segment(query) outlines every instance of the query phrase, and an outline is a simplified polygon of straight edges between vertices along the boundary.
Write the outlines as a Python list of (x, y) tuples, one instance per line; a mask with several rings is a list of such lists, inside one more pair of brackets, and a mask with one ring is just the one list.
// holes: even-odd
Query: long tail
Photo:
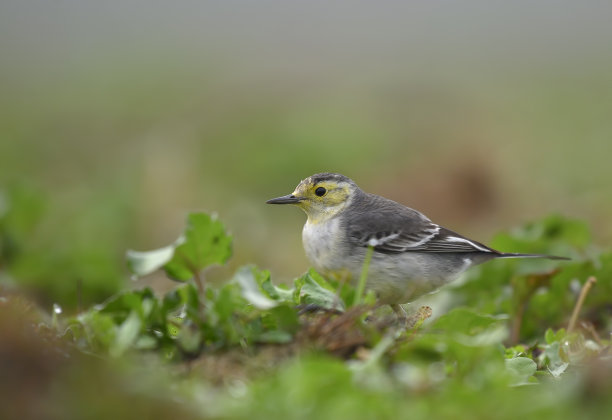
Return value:
[(571, 260), (570, 258), (566, 257), (556, 256), (541, 254), (534, 254), (512, 253), (501, 253), (496, 257), (499, 258), (544, 258), (554, 260)]

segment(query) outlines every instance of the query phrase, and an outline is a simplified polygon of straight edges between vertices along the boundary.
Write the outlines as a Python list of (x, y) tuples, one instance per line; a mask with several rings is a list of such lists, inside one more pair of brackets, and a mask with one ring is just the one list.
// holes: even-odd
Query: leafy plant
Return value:
[(400, 322), (390, 311), (376, 306), (375, 296), (363, 293), (359, 285), (345, 284), (324, 277), (311, 269), (288, 285), (274, 284), (269, 272), (250, 265), (239, 268), (230, 280), (218, 286), (204, 286), (202, 272), (213, 264), (225, 264), (231, 253), (231, 238), (219, 220), (203, 213), (189, 214), (185, 231), (173, 245), (147, 253), (128, 251), (128, 264), (136, 275), (146, 275), (160, 269), (179, 284), (161, 297), (148, 288), (123, 292), (73, 317), (55, 314), (50, 330), (80, 352), (121, 360), (126, 356), (151, 355), (173, 367), (188, 361), (195, 374), (183, 385), (196, 381), (192, 389), (209, 389), (215, 404), (198, 404), (201, 398), (182, 394), (203, 415), (243, 418), (305, 418), (364, 418), (393, 417), (409, 413), (412, 418), (489, 417), (493, 411), (498, 418), (541, 417), (573, 418), (585, 413), (601, 416), (612, 411), (603, 390), (612, 389), (612, 383), (593, 372), (593, 366), (607, 373), (609, 362), (612, 290), (612, 258), (609, 253), (587, 253), (586, 226), (556, 216), (497, 237), (495, 246), (529, 252), (565, 252), (575, 257), (573, 261), (553, 266), (525, 261), (498, 261), (479, 267), (451, 290), (451, 309), (430, 322), (431, 308), (409, 308), (409, 322)]

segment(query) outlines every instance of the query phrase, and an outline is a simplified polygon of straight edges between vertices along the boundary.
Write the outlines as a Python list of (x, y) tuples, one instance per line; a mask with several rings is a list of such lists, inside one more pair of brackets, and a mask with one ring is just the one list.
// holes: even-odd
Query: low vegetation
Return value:
[(127, 252), (128, 266), (139, 277), (161, 270), (178, 285), (161, 296), (149, 288), (122, 291), (100, 304), (74, 314), (64, 314), (58, 304), (48, 316), (19, 293), (7, 293), (0, 302), (1, 358), (4, 388), (1, 394), (11, 403), (0, 409), (11, 417), (78, 418), (131, 418), (139, 414), (162, 418), (315, 418), (319, 419), (404, 418), (603, 418), (612, 415), (610, 341), (612, 316), (612, 253), (592, 247), (588, 228), (583, 223), (554, 216), (496, 236), (490, 245), (500, 250), (518, 252), (544, 252), (572, 257), (571, 261), (499, 260), (474, 268), (463, 280), (420, 302), (406, 305), (409, 320), (400, 322), (388, 308), (378, 307), (372, 294), (361, 295), (352, 285), (336, 283), (311, 270), (286, 285), (275, 283), (267, 270), (245, 265), (223, 284), (206, 284), (206, 268), (227, 262), (233, 242), (219, 219), (203, 213), (191, 213), (181, 238), (167, 247), (149, 252)]

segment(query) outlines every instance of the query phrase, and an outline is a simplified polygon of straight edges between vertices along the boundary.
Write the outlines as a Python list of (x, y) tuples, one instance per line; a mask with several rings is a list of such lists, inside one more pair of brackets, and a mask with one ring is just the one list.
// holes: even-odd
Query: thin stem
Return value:
[(198, 290), (198, 302), (200, 310), (204, 309), (205, 290), (204, 286), (204, 282), (202, 278), (199, 270), (192, 264), (187, 264), (193, 274), (193, 278)]
[(197, 270), (194, 270), (193, 272), (194, 276), (194, 280), (198, 289), (199, 294), (202, 298), (204, 295), (204, 285), (199, 273)]
[(583, 286), (573, 311), (568, 327), (568, 333), (573, 331), (578, 318), (579, 313), (581, 309), (586, 296), (595, 282), (597, 281), (595, 277), (591, 275)]
[(353, 306), (361, 304), (362, 297), (364, 292), (370, 263), (374, 250), (373, 246), (368, 246), (358, 284), (353, 303)]
[(509, 341), (512, 344), (517, 344), (519, 340), (520, 336), (520, 332), (521, 326), (523, 319), (527, 306), (527, 299), (520, 304), (516, 314), (513, 320), (511, 330)]

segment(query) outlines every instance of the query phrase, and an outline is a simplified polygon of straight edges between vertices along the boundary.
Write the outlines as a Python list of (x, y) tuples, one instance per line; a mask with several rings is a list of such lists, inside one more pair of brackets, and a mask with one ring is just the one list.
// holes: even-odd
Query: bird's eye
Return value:
[(320, 197), (324, 195), (328, 191), (323, 187), (319, 187), (315, 190), (315, 194)]

